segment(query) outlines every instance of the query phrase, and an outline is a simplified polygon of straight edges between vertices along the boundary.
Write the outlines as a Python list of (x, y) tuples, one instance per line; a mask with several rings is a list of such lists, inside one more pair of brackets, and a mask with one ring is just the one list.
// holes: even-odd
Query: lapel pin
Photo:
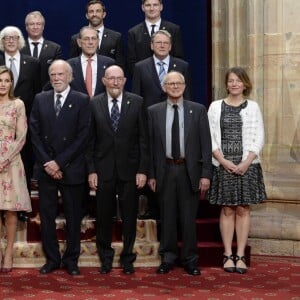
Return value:
[(194, 113), (192, 112), (194, 111), (190, 110), (190, 114)]
[(175, 68), (178, 66), (175, 64), (172, 66)]
[(106, 34), (103, 35), (106, 39), (107, 35)]
[(128, 106), (130, 103), (130, 101), (127, 101)]
[(69, 108), (72, 108), (72, 104), (69, 104)]
[(106, 65), (105, 66), (104, 64), (103, 69), (106, 69)]
[(23, 64), (26, 64), (26, 61), (23, 61)]

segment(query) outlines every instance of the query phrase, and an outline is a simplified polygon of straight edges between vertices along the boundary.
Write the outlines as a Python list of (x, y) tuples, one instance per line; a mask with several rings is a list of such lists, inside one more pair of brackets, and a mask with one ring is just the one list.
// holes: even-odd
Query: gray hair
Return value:
[(164, 35), (170, 39), (170, 43), (172, 44), (172, 37), (170, 33), (166, 30), (163, 30), (161, 29), (152, 34), (151, 39), (152, 44), (153, 42), (155, 37), (159, 34), (160, 34)]
[(165, 85), (165, 82), (166, 84), (168, 78), (170, 74), (177, 74), (180, 78), (183, 84), (184, 82), (185, 84), (185, 78), (182, 73), (181, 73), (177, 71), (171, 71), (167, 73), (163, 79), (163, 85)]
[(23, 35), (21, 31), (18, 27), (12, 26), (7, 26), (3, 28), (0, 33), (0, 50), (5, 51), (4, 49), (3, 38), (6, 36), (10, 35), (15, 34), (19, 37), (18, 42), (18, 48), (19, 50), (23, 48), (25, 45), (25, 41)]
[(44, 25), (45, 25), (45, 19), (41, 12), (39, 11), (33, 11), (29, 13), (28, 13), (25, 18), (25, 25), (29, 24), (28, 23), (28, 18), (31, 16), (36, 16), (41, 17)]

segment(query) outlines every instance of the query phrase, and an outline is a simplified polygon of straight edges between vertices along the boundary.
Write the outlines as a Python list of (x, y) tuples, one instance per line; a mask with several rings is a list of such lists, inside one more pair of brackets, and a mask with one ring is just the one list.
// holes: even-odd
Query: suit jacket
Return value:
[(54, 108), (54, 92), (53, 90), (37, 94), (35, 98), (30, 120), (30, 127), (31, 137), (37, 165), (37, 178), (40, 180), (48, 180), (50, 178), (44, 170), (43, 164), (54, 159), (60, 167), (63, 173), (62, 183), (69, 184), (79, 184), (85, 182), (87, 177), (85, 161), (85, 151), (88, 138), (90, 122), (90, 104), (89, 97), (86, 95), (71, 89), (57, 118)]
[[(132, 92), (137, 94), (143, 97), (144, 101), (144, 106), (148, 107), (156, 103), (164, 101), (167, 99), (167, 95), (163, 90), (160, 83), (156, 68), (155, 63), (153, 56), (146, 59), (136, 63), (134, 69), (132, 83)], [(168, 71), (177, 71), (183, 74), (185, 78), (186, 86), (184, 93), (184, 98), (188, 100), (192, 100), (192, 87), (191, 74), (189, 64), (181, 59), (170, 56), (170, 62)]]
[[(135, 63), (149, 57), (153, 54), (150, 46), (151, 44), (151, 38), (148, 31), (145, 21), (133, 27), (128, 31), (128, 51), (127, 55), (129, 71), (132, 74)], [(172, 47), (170, 55), (180, 58), (184, 58), (183, 43), (182, 41), (181, 30), (179, 26), (173, 23), (161, 19), (160, 29), (166, 30), (171, 34), (172, 38)]]
[[(41, 86), (43, 87), (49, 80), (48, 68), (53, 61), (57, 59), (62, 59), (63, 55), (62, 54), (61, 46), (54, 42), (48, 40), (44, 40), (39, 57), (38, 56), (39, 63), (40, 61), (41, 75)], [(30, 46), (29, 45), (28, 40), (26, 40), (26, 44), (24, 48), (21, 49), (21, 53), (31, 56)]]
[[(73, 89), (79, 91), (83, 93), (88, 94), (85, 83), (83, 73), (81, 62), (81, 55), (77, 57), (69, 59), (68, 61), (70, 64), (73, 70), (73, 79), (70, 85)], [(115, 64), (115, 62), (112, 58), (101, 55), (97, 55), (97, 74), (96, 85), (94, 95), (97, 95), (105, 91), (105, 87), (102, 82), (102, 78), (104, 75), (106, 68), (114, 64)]]
[(112, 179), (115, 169), (119, 178), (125, 181), (134, 180), (137, 173), (148, 174), (148, 164), (149, 160), (148, 151), (148, 145), (145, 115), (143, 107), (143, 101), (141, 97), (131, 93), (124, 91), (121, 108), (121, 113), (118, 128), (116, 132), (113, 131), (108, 106), (108, 98), (106, 92), (91, 99), (92, 115), (92, 123), (90, 135), (90, 140), (88, 148), (87, 157), (88, 172), (93, 173), (95, 172), (100, 173), (100, 180), (106, 181)]
[[(37, 93), (41, 91), (40, 70), (40, 65), (38, 59), (32, 57), (21, 53), (20, 60), (20, 70), (18, 80), (14, 90), (14, 95), (19, 98), (23, 101), (25, 105), (26, 113), (28, 120), (30, 114), (34, 97)], [(0, 65), (5, 65), (5, 61), (4, 52), (0, 57)]]
[[(125, 66), (124, 49), (121, 35), (120, 33), (104, 27), (104, 30), (102, 40), (97, 52), (98, 54), (106, 56), (113, 58), (116, 62), (116, 64), (123, 68), (124, 71)], [(76, 57), (80, 55), (82, 52), (80, 47), (78, 46), (77, 41), (79, 34), (77, 33), (71, 37), (70, 46), (70, 55), (69, 53), (70, 58)]]
[[(201, 104), (185, 100), (184, 101), (184, 142), (186, 166), (192, 189), (196, 192), (198, 191), (199, 183), (200, 178), (212, 178), (212, 166), (211, 162), (212, 154), (211, 140), (208, 119), (205, 107)], [(167, 102), (161, 102), (148, 108), (149, 139), (150, 149), (150, 165), (149, 178), (153, 178), (157, 180), (157, 191), (159, 191), (163, 185), (166, 166), (166, 116)]]

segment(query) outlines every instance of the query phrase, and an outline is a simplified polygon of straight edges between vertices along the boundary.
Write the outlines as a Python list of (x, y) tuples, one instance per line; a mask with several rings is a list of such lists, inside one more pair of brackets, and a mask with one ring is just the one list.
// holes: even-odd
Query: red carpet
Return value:
[(86, 300), (107, 299), (138, 300), (143, 299), (163, 299), (167, 300), (188, 299), (197, 299), (218, 300), (222, 299), (261, 300), (300, 300), (300, 258), (292, 258), (252, 256), (252, 263), (247, 274), (243, 275), (226, 273), (219, 268), (202, 268), (202, 275), (195, 277), (188, 275), (180, 268), (176, 268), (170, 273), (166, 275), (155, 275), (155, 268), (136, 268), (136, 274), (129, 276), (124, 275), (120, 269), (114, 269), (110, 275), (100, 275), (96, 268), (81, 268), (81, 275), (73, 278), (63, 270), (58, 270), (48, 275), (40, 275), (36, 269), (14, 269), (12, 273), (6, 274), (0, 273), (0, 300), (27, 299), (59, 300), (64, 299)]

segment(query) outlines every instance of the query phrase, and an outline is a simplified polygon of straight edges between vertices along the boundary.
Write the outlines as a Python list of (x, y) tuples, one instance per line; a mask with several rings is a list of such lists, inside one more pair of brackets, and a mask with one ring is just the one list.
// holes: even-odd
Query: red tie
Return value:
[(92, 97), (92, 68), (91, 64), (92, 60), (93, 59), (89, 58), (88, 59), (86, 70), (86, 81), (85, 79), (86, 87), (87, 91), (90, 97)]

